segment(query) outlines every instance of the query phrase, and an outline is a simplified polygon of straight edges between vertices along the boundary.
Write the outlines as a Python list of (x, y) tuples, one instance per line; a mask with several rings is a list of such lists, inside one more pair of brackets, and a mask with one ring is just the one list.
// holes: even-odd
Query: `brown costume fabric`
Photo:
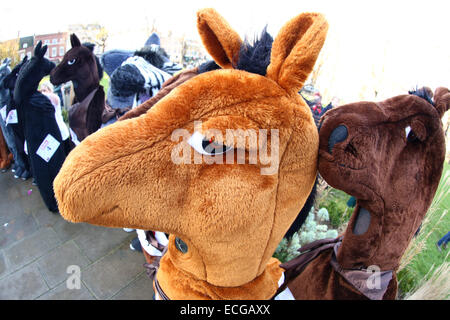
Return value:
[[(175, 88), (198, 74), (198, 66), (196, 68), (184, 71), (172, 77), (163, 83), (161, 90), (154, 96), (140, 105), (135, 108), (128, 111), (123, 116), (118, 119), (118, 121), (134, 118), (146, 113), (151, 107), (168, 94)], [(144, 249), (143, 253), (148, 265), (150, 265), (156, 262), (159, 267), (159, 257), (152, 256), (148, 254)], [(106, 122), (105, 120), (102, 122)]]
[(90, 105), (95, 102), (94, 96), (97, 96), (97, 91), (100, 97), (105, 95), (101, 86), (95, 89), (82, 101), (76, 103), (69, 108), (69, 127), (76, 133), (79, 142), (83, 140), (91, 133), (87, 125), (87, 111)]
[[(105, 96), (103, 88), (99, 83), (100, 79), (99, 70), (97, 64), (97, 60), (91, 49), (83, 45), (75, 34), (71, 34), (70, 39), (72, 48), (64, 55), (63, 60), (50, 72), (50, 80), (55, 86), (71, 80), (74, 84), (75, 97), (71, 108), (69, 108), (69, 126), (77, 135), (80, 142), (88, 135), (98, 130), (102, 124), (102, 117), (105, 106)], [(96, 90), (94, 97), (89, 96)], [(75, 112), (75, 119), (72, 118)]]
[[(396, 272), (402, 256), (413, 236), (420, 225), (432, 201), (441, 177), (445, 152), (445, 144), (442, 126), (440, 119), (450, 104), (450, 94), (447, 88), (438, 88), (435, 93), (434, 106), (422, 98), (414, 95), (400, 95), (378, 103), (362, 102), (345, 105), (327, 112), (321, 119), (319, 151), (319, 172), (330, 185), (356, 197), (357, 204), (336, 256), (337, 263), (343, 269), (365, 269), (375, 265), (382, 271), (394, 271), (383, 299), (395, 299), (397, 288)], [(331, 263), (333, 250), (327, 249), (311, 262), (297, 278), (288, 285), (296, 299), (362, 299), (366, 298), (338, 273)], [(370, 214), (370, 224), (365, 232), (357, 232), (362, 208), (366, 209)], [(347, 129), (347, 135), (330, 148), (333, 130), (343, 124)], [(407, 136), (409, 127), (412, 133)]]
[(3, 133), (0, 128), (0, 169), (6, 169), (10, 167), (12, 159), (12, 155), (9, 150), (7, 146), (6, 142), (4, 138)]
[(154, 96), (140, 105), (135, 108), (130, 110), (118, 119), (119, 121), (134, 118), (139, 116), (145, 113), (154, 105), (160, 100), (168, 94), (175, 88), (198, 74), (198, 66), (196, 68), (184, 71), (172, 77), (163, 83), (161, 90)]
[[(272, 257), (274, 251), (305, 202), (313, 186), (317, 171), (318, 134), (310, 110), (297, 93), (306, 80), (323, 43), (328, 26), (322, 14), (306, 13), (293, 18), (274, 40), (271, 62), (278, 64), (270, 75), (264, 76), (233, 69), (222, 69), (199, 74), (177, 87), (140, 117), (117, 122), (89, 136), (69, 154), (54, 183), (55, 192), (62, 217), (73, 222), (82, 222), (111, 227), (126, 227), (147, 230), (158, 230), (170, 234), (168, 251), (161, 260), (157, 278), (164, 292), (172, 299), (269, 299), (276, 292), (282, 271), (277, 260)], [(277, 161), (271, 174), (261, 174), (270, 166), (260, 159), (254, 164), (225, 164), (207, 164), (213, 157), (204, 155), (202, 163), (194, 164), (194, 158), (200, 155), (183, 139), (173, 139), (173, 133), (182, 128), (190, 136), (196, 131), (208, 136), (207, 128), (214, 128), (223, 132), (229, 128), (245, 130), (251, 128), (266, 129), (270, 135), (265, 143), (270, 147), (273, 128), (278, 130), (279, 148), (269, 152)], [(231, 65), (242, 41), (214, 9), (205, 9), (198, 13), (198, 28), (205, 45), (216, 62), (227, 68)], [(181, 150), (191, 162), (187, 164), (173, 162), (173, 154)], [(189, 249), (184, 253), (176, 248), (175, 238), (181, 239)], [(202, 121), (203, 127), (194, 127), (196, 121)]]

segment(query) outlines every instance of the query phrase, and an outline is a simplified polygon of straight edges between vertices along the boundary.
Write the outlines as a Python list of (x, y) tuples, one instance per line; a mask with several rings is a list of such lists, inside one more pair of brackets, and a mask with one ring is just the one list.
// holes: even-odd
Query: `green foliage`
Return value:
[(348, 222), (351, 216), (353, 209), (347, 206), (347, 202), (349, 199), (351, 197), (342, 191), (335, 189), (331, 188), (326, 198), (322, 200), (319, 204), (319, 208), (325, 208), (328, 210), (329, 218), (330, 223), (332, 227), (337, 228), (343, 224), (343, 223)]
[(12, 39), (14, 40), (5, 41), (0, 43), (0, 65), (6, 57), (11, 59), (11, 63), (10, 65), (11, 69), (17, 64), (20, 62), (20, 57), (18, 52), (19, 46), (19, 39)]
[(109, 85), (110, 79), (106, 72), (104, 72), (103, 75), (102, 79), (100, 81), (100, 85), (103, 86), (105, 94), (108, 92)]
[(67, 124), (69, 123), (68, 114), (68, 110), (65, 108), (61, 108), (61, 111), (64, 122)]
[(450, 209), (450, 165), (445, 163), (441, 180), (432, 204), (422, 225), (419, 235), (413, 239), (412, 245), (422, 246), (416, 255), (414, 255), (412, 259), (403, 269), (398, 272), (399, 288), (402, 295), (410, 294), (416, 290), (423, 279), (427, 279), (432, 272), (448, 260), (448, 252), (450, 249), (450, 244), (445, 251), (443, 247), (441, 253), (436, 246), (437, 241), (450, 230), (450, 217), (448, 213)]
[(335, 238), (339, 235), (336, 230), (328, 229), (327, 224), (320, 224), (320, 222), (327, 222), (328, 214), (325, 209), (320, 209), (317, 215), (317, 219), (313, 208), (312, 208), (300, 230), (294, 234), (290, 240), (282, 239), (273, 256), (277, 258), (282, 262), (288, 261), (299, 255), (298, 249), (302, 246), (314, 241), (326, 238)]

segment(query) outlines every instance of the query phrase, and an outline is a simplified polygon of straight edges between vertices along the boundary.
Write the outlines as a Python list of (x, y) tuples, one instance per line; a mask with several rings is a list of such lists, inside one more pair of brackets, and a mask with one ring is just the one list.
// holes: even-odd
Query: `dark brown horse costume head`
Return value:
[(69, 126), (72, 131), (72, 140), (77, 144), (90, 134), (98, 130), (102, 124), (102, 116), (105, 109), (105, 97), (103, 88), (99, 83), (103, 70), (98, 64), (98, 59), (94, 54), (92, 45), (83, 46), (76, 35), (72, 34), (70, 38), (72, 47), (64, 56), (62, 62), (50, 73), (50, 80), (55, 86), (72, 80), (75, 94), (74, 104), (69, 110)]
[(92, 51), (92, 49), (83, 45), (75, 34), (71, 34), (70, 39), (72, 48), (64, 55), (63, 59), (51, 73), (50, 81), (55, 85), (59, 85), (65, 82), (72, 81), (74, 86), (74, 89), (77, 94), (77, 100), (80, 101), (84, 99), (87, 95), (99, 85), (99, 76), (96, 58)]
[[(301, 14), (287, 23), (274, 41), (266, 74), (262, 75), (232, 68), (238, 63), (242, 42), (239, 36), (214, 9), (206, 9), (198, 12), (198, 28), (204, 44), (221, 69), (200, 74), (180, 85), (140, 117), (115, 123), (89, 136), (69, 155), (54, 184), (61, 213), (66, 220), (115, 227), (129, 227), (170, 233), (168, 251), (161, 260), (161, 265), (156, 278), (165, 293), (172, 299), (268, 299), (275, 293), (282, 271), (277, 260), (272, 258), (273, 252), (302, 207), (312, 188), (316, 177), (318, 138), (317, 130), (308, 107), (297, 93), (312, 70), (326, 36), (327, 23), (322, 15), (313, 13)], [(222, 139), (227, 129), (243, 133), (247, 130), (253, 130), (259, 138), (261, 149), (250, 143), (235, 145), (234, 137)], [(274, 168), (260, 155), (265, 145), (272, 159), (280, 162)], [(259, 160), (249, 163), (250, 153), (257, 149)], [(235, 159), (240, 149), (246, 162), (240, 165)], [(181, 152), (187, 162), (174, 160)], [(210, 144), (220, 146), (215, 153), (209, 148)], [(267, 130), (267, 137), (258, 129)], [(224, 158), (231, 154), (231, 163)], [(222, 165), (213, 161), (223, 159)]]
[[(408, 95), (400, 95), (381, 102), (359, 102), (346, 105), (330, 110), (321, 118), (319, 152), (319, 172), (330, 185), (356, 197), (357, 203), (341, 244), (340, 239), (320, 240), (301, 249), (304, 254), (286, 264), (288, 278), (294, 278), (288, 285), (296, 299), (395, 299), (397, 290), (396, 270), (409, 243), (420, 225), (432, 202), (441, 177), (445, 155), (445, 142), (441, 118), (450, 105), (450, 91), (444, 87), (436, 89), (433, 102), (431, 89), (423, 88)], [(378, 285), (372, 287), (370, 270), (377, 271)]]
[(333, 187), (340, 189), (357, 198), (359, 213), (352, 218), (343, 241), (351, 241), (355, 247), (348, 250), (344, 244), (337, 258), (348, 267), (356, 267), (360, 264), (367, 265), (376, 265), (385, 270), (397, 268), (401, 257), (415, 232), (418, 228), (431, 203), (440, 180), (445, 154), (445, 142), (442, 128), (441, 117), (450, 104), (450, 94), (447, 89), (440, 88), (436, 90), (434, 106), (430, 99), (432, 95), (430, 90), (419, 90), (421, 97), (414, 94), (397, 96), (381, 102), (362, 102), (349, 104), (328, 112), (323, 116), (320, 131), (319, 170), (324, 179)]

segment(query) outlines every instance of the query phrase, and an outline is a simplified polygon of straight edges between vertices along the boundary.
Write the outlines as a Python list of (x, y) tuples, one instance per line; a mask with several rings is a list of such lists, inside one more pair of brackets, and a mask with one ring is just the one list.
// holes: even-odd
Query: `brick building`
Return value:
[(69, 40), (69, 34), (66, 32), (55, 33), (42, 35), (34, 35), (34, 43), (36, 44), (40, 41), (42, 41), (42, 44), (48, 46), (48, 48), (45, 56), (51, 61), (58, 63), (61, 61), (66, 51), (70, 49)]
[(34, 36), (30, 36), (26, 37), (23, 37), (19, 39), (19, 49), (18, 51), (20, 58), (21, 61), (25, 56), (26, 55), (30, 58), (32, 57), (34, 48)]
[(77, 36), (81, 43), (87, 42), (96, 44), (94, 47), (94, 54), (101, 55), (102, 53), (101, 47), (98, 45), (96, 43), (97, 41), (97, 36), (102, 29), (101, 25), (97, 24), (86, 24), (88, 25), (80, 24), (73, 24), (68, 26), (68, 31), (69, 35), (74, 34)]

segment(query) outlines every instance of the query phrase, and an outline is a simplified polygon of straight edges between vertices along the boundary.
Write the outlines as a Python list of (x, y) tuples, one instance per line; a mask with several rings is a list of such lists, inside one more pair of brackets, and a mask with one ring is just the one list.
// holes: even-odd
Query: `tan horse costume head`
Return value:
[[(243, 43), (239, 36), (214, 9), (205, 9), (198, 12), (198, 29), (205, 46), (221, 69), (200, 74), (179, 86), (142, 116), (114, 124), (89, 136), (69, 155), (54, 184), (60, 210), (64, 218), (73, 222), (82, 222), (111, 227), (124, 227), (163, 231), (170, 234), (168, 251), (161, 260), (157, 281), (169, 299), (268, 299), (276, 292), (282, 272), (278, 261), (271, 256), (303, 205), (313, 186), (317, 174), (318, 134), (310, 110), (298, 93), (313, 68), (326, 36), (328, 25), (322, 15), (314, 13), (301, 14), (287, 23), (281, 30), (273, 43), (269, 64), (265, 76), (234, 69)], [(258, 141), (276, 155), (277, 167), (269, 174), (261, 174), (268, 165), (260, 156), (255, 163), (240, 164), (228, 162), (209, 164), (213, 159), (224, 158), (233, 150), (235, 161), (239, 148), (210, 134), (209, 128), (223, 133), (227, 129), (257, 130), (266, 129), (269, 134), (266, 140), (260, 133)], [(195, 131), (207, 141), (213, 139), (219, 144), (224, 143), (223, 153), (201, 154), (190, 146), (186, 140), (173, 139), (173, 132), (183, 130), (193, 136)], [(187, 163), (173, 163), (174, 150), (191, 151)], [(245, 159), (248, 160), (252, 145), (245, 142)], [(201, 128), (194, 127), (197, 120), (202, 122)], [(194, 162), (200, 156), (204, 157), (200, 164)], [(278, 141), (272, 135), (276, 130)]]

